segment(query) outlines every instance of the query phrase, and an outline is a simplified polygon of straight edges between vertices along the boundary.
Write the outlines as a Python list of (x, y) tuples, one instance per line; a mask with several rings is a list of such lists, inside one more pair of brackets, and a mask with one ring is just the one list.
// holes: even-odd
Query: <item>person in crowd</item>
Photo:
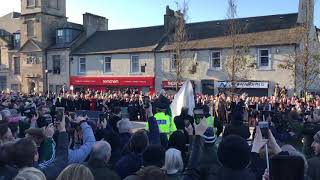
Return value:
[(83, 137), (83, 144), (77, 144), (81, 146), (80, 147), (75, 149), (69, 149), (68, 156), (68, 162), (69, 164), (74, 163), (83, 163), (91, 152), (92, 147), (96, 141), (92, 128), (88, 124), (85, 118), (83, 117), (77, 117), (76, 121), (74, 123), (81, 127), (81, 133)]
[(165, 160), (165, 148), (160, 145), (156, 145), (152, 144), (148, 146), (147, 147), (143, 153), (142, 155), (143, 159), (143, 165), (144, 167), (151, 166), (156, 166), (160, 168), (162, 168), (164, 164)]
[(313, 138), (314, 140), (311, 146), (312, 146), (315, 156), (312, 158), (308, 160), (308, 175), (312, 180), (316, 179), (320, 179), (320, 131), (316, 133)]
[(171, 148), (167, 150), (165, 154), (165, 165), (164, 167), (166, 171), (167, 176), (167, 180), (180, 180), (181, 176), (182, 178), (182, 173), (184, 169), (184, 166), (181, 154), (181, 151), (178, 150), (173, 148)]
[(110, 159), (111, 155), (111, 147), (109, 143), (105, 141), (99, 141), (97, 142), (96, 142), (92, 149), (89, 160), (85, 164), (91, 171), (93, 175), (95, 180), (102, 180), (109, 179), (116, 180), (120, 180), (120, 177), (113, 171), (109, 168), (108, 163)]
[(12, 162), (11, 162), (13, 150), (13, 143), (15, 142), (8, 142), (6, 143), (1, 145), (0, 148), (0, 179), (3, 180), (10, 180), (14, 178), (17, 175), (18, 171), (19, 170), (12, 166)]
[(31, 167), (27, 168), (25, 168), (21, 170), (20, 171), (14, 179), (15, 180), (47, 180), (45, 175), (39, 170), (35, 168)]
[(120, 142), (120, 146), (121, 152), (123, 149), (128, 143), (132, 135), (132, 124), (128, 118), (124, 118), (120, 120), (117, 124), (117, 125), (119, 132)]
[(218, 99), (215, 104), (215, 117), (216, 117), (223, 123), (227, 123), (227, 107), (226, 107), (227, 105), (225, 100), (225, 96), (224, 94), (220, 94), (222, 95), (218, 96)]
[(0, 122), (0, 145), (14, 140), (14, 138), (10, 128), (9, 127), (7, 121), (3, 120), (1, 121)]
[(142, 154), (145, 150), (147, 147), (149, 143), (148, 137), (145, 131), (141, 130), (136, 132), (132, 135), (132, 136), (129, 142), (129, 147), (130, 153), (123, 156), (120, 159), (116, 164), (115, 166), (115, 170), (122, 179), (130, 175), (132, 175), (140, 169), (143, 164)]
[(149, 167), (144, 167), (142, 168), (133, 175), (127, 177), (123, 180), (167, 180), (166, 174), (163, 170), (156, 166), (147, 166)]
[(184, 164), (187, 164), (188, 160), (187, 151), (188, 153), (187, 143), (188, 145), (188, 137), (189, 135), (187, 133), (187, 137), (183, 132), (179, 131), (175, 131), (170, 137), (169, 139), (168, 148), (173, 148), (179, 150), (181, 154), (183, 161)]
[(194, 118), (188, 114), (189, 110), (187, 107), (182, 107), (181, 112), (179, 116), (174, 117), (174, 123), (177, 129), (178, 130), (183, 131), (187, 138), (188, 135), (186, 131), (185, 130), (186, 125), (189, 124), (193, 124), (194, 122)]
[(247, 139), (251, 136), (249, 128), (247, 125), (243, 124), (243, 114), (239, 112), (235, 114), (234, 114), (232, 119), (231, 124), (227, 125), (224, 131), (223, 136), (224, 137), (228, 136), (229, 135), (238, 135), (245, 139)]
[(90, 169), (85, 166), (81, 164), (72, 164), (68, 166), (59, 174), (59, 175), (56, 180), (94, 180), (94, 177), (91, 172)]
[(223, 130), (223, 123), (220, 122), (217, 117), (213, 117), (210, 113), (209, 111), (209, 107), (205, 105), (203, 108), (204, 116), (206, 118), (208, 127), (211, 127), (213, 129), (214, 133), (217, 137), (219, 137)]
[[(56, 150), (55, 157), (54, 161), (50, 165), (43, 167), (38, 167), (46, 176), (48, 180), (52, 180), (56, 178), (63, 169), (67, 166), (68, 160), (68, 136), (66, 132), (65, 123), (65, 116), (62, 120), (57, 126), (58, 134), (57, 133), (58, 138), (58, 142)], [(17, 168), (21, 169), (27, 167), (32, 167), (37, 166), (37, 161), (38, 163), (39, 156), (36, 144), (32, 139), (28, 138), (23, 138), (14, 143), (13, 148), (14, 150), (12, 154), (13, 158), (13, 161)]]

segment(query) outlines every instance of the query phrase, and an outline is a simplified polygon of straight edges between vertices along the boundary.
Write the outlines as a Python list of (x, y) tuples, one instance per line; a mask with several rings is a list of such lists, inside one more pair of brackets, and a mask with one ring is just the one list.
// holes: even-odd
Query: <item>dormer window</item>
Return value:
[(21, 38), (20, 33), (14, 33), (14, 49), (19, 49), (20, 48), (20, 44)]
[(27, 0), (27, 7), (34, 7), (35, 5), (35, 0)]
[(73, 39), (77, 37), (77, 36), (80, 32), (79, 30), (68, 28), (64, 28), (60, 29), (57, 29), (56, 34), (56, 43), (67, 43), (72, 42)]

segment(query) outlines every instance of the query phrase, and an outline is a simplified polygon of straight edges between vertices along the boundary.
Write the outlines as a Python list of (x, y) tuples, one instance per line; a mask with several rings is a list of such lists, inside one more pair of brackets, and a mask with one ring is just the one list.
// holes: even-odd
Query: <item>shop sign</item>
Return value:
[[(236, 88), (239, 89), (263, 89), (268, 88), (268, 82), (263, 82), (247, 81), (243, 81), (241, 82), (237, 82), (235, 85)], [(232, 87), (232, 83), (230, 82), (222, 81), (220, 81), (215, 83), (215, 86), (219, 88), (230, 88)]]

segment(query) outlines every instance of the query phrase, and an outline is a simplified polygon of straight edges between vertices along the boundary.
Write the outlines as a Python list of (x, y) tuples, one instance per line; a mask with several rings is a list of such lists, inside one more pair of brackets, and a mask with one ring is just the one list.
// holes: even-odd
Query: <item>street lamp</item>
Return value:
[(48, 75), (49, 73), (53, 71), (46, 69), (45, 68), (46, 77), (47, 91), (48, 97), (50, 97), (50, 92), (49, 85), (49, 81), (48, 78), (49, 80)]

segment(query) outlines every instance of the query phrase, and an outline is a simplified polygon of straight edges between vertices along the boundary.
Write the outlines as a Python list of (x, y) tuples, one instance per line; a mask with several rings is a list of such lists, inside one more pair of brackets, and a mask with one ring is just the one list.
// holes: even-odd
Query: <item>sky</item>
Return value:
[[(106, 17), (109, 21), (109, 29), (119, 29), (159, 25), (163, 25), (163, 16), (165, 13), (166, 5), (169, 5), (173, 9), (177, 9), (177, 5), (176, 2), (180, 2), (183, 0), (67, 0), (67, 16), (69, 21), (82, 24), (82, 14), (88, 12)], [(238, 17), (244, 17), (259, 16), (277, 14), (293, 13), (298, 11), (299, 0), (238, 0), (237, 13), (238, 11)], [(188, 12), (188, 22), (197, 22), (215, 20), (225, 19), (227, 11), (227, 0), (187, 0), (189, 9)], [(14, 10), (20, 12), (20, 0), (0, 0), (1, 4), (0, 9), (0, 16), (4, 15), (13, 11)], [(320, 0), (316, 0), (315, 15), (315, 25), (320, 26)]]

